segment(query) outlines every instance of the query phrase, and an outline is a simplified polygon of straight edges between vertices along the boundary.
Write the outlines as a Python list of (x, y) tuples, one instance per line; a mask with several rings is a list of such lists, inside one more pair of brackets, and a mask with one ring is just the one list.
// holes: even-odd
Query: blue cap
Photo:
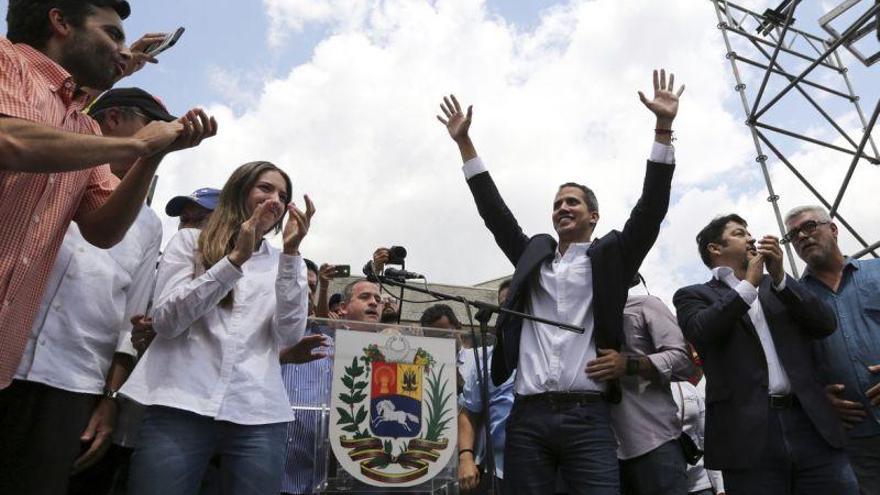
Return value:
[(187, 203), (191, 202), (212, 211), (216, 208), (219, 198), (220, 190), (213, 188), (200, 188), (188, 196), (176, 196), (169, 201), (166, 206), (165, 211), (168, 216), (175, 217), (180, 215), (182, 210)]

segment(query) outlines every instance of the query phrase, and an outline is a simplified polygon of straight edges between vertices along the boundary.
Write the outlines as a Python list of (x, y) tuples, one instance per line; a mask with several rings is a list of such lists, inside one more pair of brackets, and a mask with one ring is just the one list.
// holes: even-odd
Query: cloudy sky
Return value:
[[(160, 56), (160, 60), (123, 84), (140, 86), (162, 97), (175, 113), (203, 105), (219, 118), (220, 135), (196, 150), (173, 155), (163, 163), (154, 203), (160, 211), (169, 198), (205, 186), (220, 187), (238, 164), (257, 159), (273, 161), (288, 171), (294, 180), (295, 198), (308, 192), (319, 208), (304, 249), (316, 261), (361, 266), (376, 246), (398, 244), (409, 249), (408, 267), (437, 282), (472, 284), (512, 272), (479, 218), (462, 175), (458, 151), (435, 117), (442, 94), (455, 93), (462, 102), (475, 105), (471, 136), (526, 233), (551, 232), (551, 203), (558, 184), (572, 180), (588, 184), (598, 193), (601, 215), (599, 234), (621, 227), (638, 195), (652, 137), (653, 117), (638, 101), (636, 90), (650, 90), (652, 68), (665, 66), (687, 85), (676, 126), (677, 163), (672, 204), (659, 239), (642, 269), (652, 291), (669, 302), (676, 287), (705, 280), (709, 274), (699, 262), (694, 240), (697, 230), (716, 214), (737, 211), (750, 221), (753, 234), (778, 233), (745, 119), (711, 1), (705, 0), (573, 0), (569, 1), (449, 0), (154, 0), (133, 2), (134, 13), (125, 25), (131, 40), (148, 31), (188, 28), (178, 46)], [(840, 211), (871, 243), (880, 239), (876, 195), (880, 169), (865, 163), (858, 168)], [(846, 154), (818, 152), (816, 147), (778, 138), (777, 143), (831, 202), (850, 162)], [(768, 121), (849, 145), (793, 92), (766, 116)], [(770, 171), (783, 210), (815, 199), (777, 160), (770, 160)], [(862, 94), (866, 113), (870, 114), (877, 96), (876, 69), (865, 69), (843, 52), (856, 93)], [(858, 141), (861, 136), (854, 108), (838, 98), (814, 94)], [(798, 10), (798, 26), (819, 33), (816, 19), (836, 2), (810, 1)], [(750, 99), (764, 74), (743, 68)], [(844, 90), (843, 79), (829, 70), (814, 79)], [(762, 11), (778, 1), (755, 0), (742, 2)], [(779, 58), (789, 71), (804, 65), (794, 58)], [(162, 214), (167, 240), (175, 224)], [(843, 247), (856, 250), (854, 239), (844, 234)], [(744, 55), (751, 47), (739, 43), (734, 49)]]

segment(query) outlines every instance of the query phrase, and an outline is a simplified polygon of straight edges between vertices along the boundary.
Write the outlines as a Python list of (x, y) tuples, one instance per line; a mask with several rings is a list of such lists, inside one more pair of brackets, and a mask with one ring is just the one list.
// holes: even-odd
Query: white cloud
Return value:
[[(329, 25), (332, 33), (317, 46), (311, 59), (247, 97), (254, 102), (243, 114), (217, 104), (211, 108), (221, 122), (221, 134), (201, 149), (169, 157), (162, 169), (156, 204), (205, 185), (220, 187), (234, 168), (248, 160), (267, 159), (286, 169), (294, 180), (295, 198), (309, 192), (319, 208), (303, 251), (314, 260), (362, 266), (376, 246), (398, 244), (409, 248), (409, 268), (429, 275), (432, 281), (471, 284), (513, 271), (478, 217), (463, 177), (457, 150), (435, 118), (441, 96), (451, 91), (476, 109), (471, 135), (506, 199), (527, 233), (552, 232), (549, 207), (558, 184), (572, 179), (596, 189), (602, 212), (599, 233), (621, 227), (638, 195), (653, 133), (653, 117), (639, 102), (635, 91), (650, 89), (651, 69), (663, 66), (675, 71), (677, 81), (687, 84), (677, 125), (677, 163), (673, 203), (660, 238), (643, 268), (653, 292), (670, 301), (674, 288), (706, 279), (693, 240), (697, 230), (718, 212), (739, 211), (752, 222), (755, 233), (776, 231), (733, 85), (711, 4), (684, 0), (599, 0), (572, 3), (544, 11), (536, 29), (525, 32), (489, 13), (481, 1), (469, 0), (420, 0), (351, 1), (263, 0), (272, 20), (272, 39), (279, 40), (314, 22)], [(166, 240), (174, 225), (166, 218)]]

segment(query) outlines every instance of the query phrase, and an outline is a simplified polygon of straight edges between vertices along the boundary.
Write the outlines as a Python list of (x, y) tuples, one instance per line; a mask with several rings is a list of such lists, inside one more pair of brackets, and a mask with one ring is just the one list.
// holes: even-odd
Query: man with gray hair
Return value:
[(802, 282), (833, 309), (837, 319), (838, 331), (826, 338), (814, 341), (815, 354), (818, 359), (820, 377), (826, 385), (826, 392), (847, 430), (849, 439), (847, 450), (851, 464), (858, 479), (862, 495), (880, 495), (880, 259), (861, 260), (845, 257), (838, 246), (838, 228), (824, 208), (817, 206), (801, 206), (790, 211), (785, 218), (787, 233), (782, 241), (792, 243), (798, 255), (807, 265)]

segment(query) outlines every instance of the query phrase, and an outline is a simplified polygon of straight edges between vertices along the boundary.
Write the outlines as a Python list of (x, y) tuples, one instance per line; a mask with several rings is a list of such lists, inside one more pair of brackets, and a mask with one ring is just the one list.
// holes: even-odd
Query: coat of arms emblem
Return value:
[(455, 392), (455, 358), (453, 341), (449, 339), (377, 334), (364, 332), (338, 331), (336, 337), (336, 359), (332, 392), (331, 425), (331, 443), (339, 463), (357, 479), (374, 486), (412, 486), (430, 480), (445, 467), (451, 457), (457, 435)]

